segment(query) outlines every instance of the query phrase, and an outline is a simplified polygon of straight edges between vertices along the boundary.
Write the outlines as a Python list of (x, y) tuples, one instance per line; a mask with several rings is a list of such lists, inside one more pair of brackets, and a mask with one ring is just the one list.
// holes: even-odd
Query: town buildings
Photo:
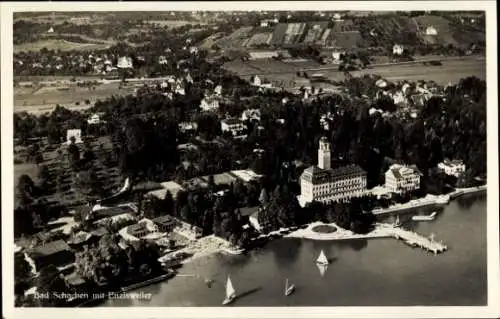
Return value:
[(392, 164), (389, 168), (385, 175), (385, 188), (389, 191), (395, 193), (404, 193), (420, 189), (420, 181), (421, 173), (415, 165), (410, 166), (398, 164)]
[(222, 132), (231, 132), (233, 136), (237, 136), (242, 135), (242, 134), (246, 128), (245, 124), (240, 120), (235, 118), (231, 118), (227, 119), (221, 120), (221, 128)]
[(303, 205), (309, 202), (315, 201), (324, 202), (328, 202), (362, 196), (366, 190), (366, 172), (357, 165), (349, 165), (336, 168), (331, 168), (331, 155), (330, 144), (326, 137), (322, 137), (319, 142), (318, 157), (318, 165), (305, 169), (300, 178), (301, 193), (299, 197), (299, 202)]
[(466, 168), (465, 164), (460, 160), (453, 160), (445, 159), (444, 161), (438, 164), (438, 168), (445, 172), (445, 174), (453, 176), (458, 177), (463, 173), (465, 172)]
[(59, 266), (63, 266), (74, 262), (75, 258), (74, 254), (71, 249), (68, 245), (64, 240), (56, 240), (51, 242), (42, 244), (31, 249), (28, 253), (29, 257), (33, 260), (36, 270), (37, 271), (46, 266), (50, 265)]

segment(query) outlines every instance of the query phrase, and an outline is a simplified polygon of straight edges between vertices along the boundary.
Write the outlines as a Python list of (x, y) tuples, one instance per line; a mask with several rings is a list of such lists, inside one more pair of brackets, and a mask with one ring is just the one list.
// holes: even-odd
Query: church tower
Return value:
[(331, 169), (331, 157), (330, 144), (327, 139), (326, 137), (322, 137), (319, 142), (318, 157), (318, 167), (322, 169), (327, 170)]

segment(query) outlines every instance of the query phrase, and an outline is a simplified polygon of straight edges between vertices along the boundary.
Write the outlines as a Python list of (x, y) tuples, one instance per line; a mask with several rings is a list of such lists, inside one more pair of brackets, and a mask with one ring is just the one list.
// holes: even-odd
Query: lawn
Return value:
[[(127, 87), (119, 88), (120, 83), (109, 83), (96, 86), (94, 91), (87, 88), (72, 86), (67, 90), (59, 90), (54, 87), (45, 87), (35, 92), (19, 88), (14, 88), (14, 110), (17, 112), (23, 111), (32, 112), (41, 112), (50, 111), (58, 104), (71, 109), (75, 108), (80, 109), (86, 105), (85, 101), (89, 100), (91, 105), (98, 99), (103, 100), (113, 95), (125, 95), (134, 93), (134, 87)], [(76, 105), (77, 102), (81, 105)]]
[(154, 24), (156, 24), (165, 27), (173, 28), (180, 27), (191, 24), (192, 25), (196, 25), (201, 24), (199, 25), (204, 25), (206, 24), (198, 21), (177, 20), (146, 20), (145, 23)]
[(35, 42), (29, 43), (24, 43), (20, 45), (14, 45), (13, 49), (14, 53), (22, 52), (35, 51), (39, 51), (44, 48), (51, 50), (71, 51), (74, 50), (84, 50), (88, 51), (93, 50), (99, 50), (104, 49), (109, 47), (109, 44), (97, 43), (78, 43), (60, 39), (48, 39), (44, 40), (40, 40)]
[(313, 233), (314, 232), (321, 233), (332, 233), (337, 231), (338, 230), (334, 227), (329, 225), (319, 225), (312, 228)]

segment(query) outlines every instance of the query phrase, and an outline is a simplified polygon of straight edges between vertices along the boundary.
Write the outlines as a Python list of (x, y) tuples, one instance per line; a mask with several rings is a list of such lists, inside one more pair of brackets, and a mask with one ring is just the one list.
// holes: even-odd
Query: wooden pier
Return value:
[(403, 240), (406, 244), (412, 247), (420, 247), (435, 254), (441, 253), (447, 250), (449, 248), (441, 242), (434, 241), (434, 236), (426, 237), (423, 236), (414, 232), (394, 227), (396, 228), (392, 228), (393, 236), (394, 238)]

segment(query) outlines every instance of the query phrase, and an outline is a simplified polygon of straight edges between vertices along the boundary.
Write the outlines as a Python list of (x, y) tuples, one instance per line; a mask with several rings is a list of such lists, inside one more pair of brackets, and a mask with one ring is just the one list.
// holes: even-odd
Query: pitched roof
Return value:
[(162, 216), (157, 217), (151, 220), (154, 221), (152, 222), (163, 224), (174, 223), (177, 221), (170, 216), (168, 215), (164, 215)]
[(71, 249), (65, 241), (61, 240), (57, 240), (34, 247), (31, 251), (32, 254), (37, 256), (44, 257), (56, 254), (57, 253), (64, 251), (71, 251)]
[(252, 207), (243, 207), (239, 208), (239, 210), (242, 216), (250, 216), (258, 212), (259, 210), (259, 206), (254, 206)]

